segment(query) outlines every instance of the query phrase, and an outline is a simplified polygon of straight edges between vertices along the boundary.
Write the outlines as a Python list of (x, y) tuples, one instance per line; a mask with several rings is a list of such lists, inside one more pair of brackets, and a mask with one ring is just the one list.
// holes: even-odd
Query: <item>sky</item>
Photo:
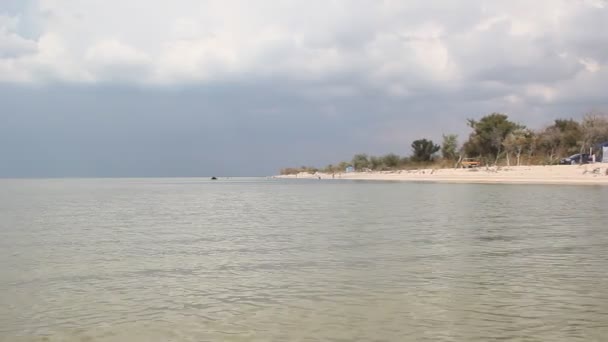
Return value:
[(604, 0), (513, 0), (509, 1), (449, 0), (185, 0), (163, 1), (137, 0), (0, 0), (0, 177), (69, 177), (256, 176), (276, 174), (282, 166), (323, 165), (349, 159), (356, 153), (409, 155), (412, 140), (429, 137), (439, 143), (443, 134), (455, 133), (464, 141), (469, 133), (465, 120), (500, 111), (531, 128), (541, 128), (557, 118), (578, 118), (590, 111), (608, 109), (608, 2)]

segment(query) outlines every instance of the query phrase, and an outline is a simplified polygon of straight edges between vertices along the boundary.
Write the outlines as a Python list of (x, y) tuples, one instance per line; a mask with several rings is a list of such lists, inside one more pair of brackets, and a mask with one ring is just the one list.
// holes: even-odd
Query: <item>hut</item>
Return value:
[(607, 141), (597, 145), (597, 148), (600, 152), (599, 161), (603, 163), (608, 163), (608, 141)]

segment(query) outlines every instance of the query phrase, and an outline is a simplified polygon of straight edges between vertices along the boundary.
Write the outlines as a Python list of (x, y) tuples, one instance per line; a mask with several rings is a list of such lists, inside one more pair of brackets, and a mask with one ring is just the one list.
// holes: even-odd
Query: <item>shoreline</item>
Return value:
[(307, 173), (300, 173), (296, 175), (286, 175), (274, 176), (274, 178), (285, 179), (358, 180), (418, 182), (447, 183), (505, 184), (589, 185), (608, 185), (608, 163), (595, 163), (597, 164), (574, 165), (525, 166), (480, 167), (468, 169), (440, 168), (430, 168), (414, 170), (381, 171), (363, 172), (339, 173), (334, 174), (322, 173), (311, 174)]

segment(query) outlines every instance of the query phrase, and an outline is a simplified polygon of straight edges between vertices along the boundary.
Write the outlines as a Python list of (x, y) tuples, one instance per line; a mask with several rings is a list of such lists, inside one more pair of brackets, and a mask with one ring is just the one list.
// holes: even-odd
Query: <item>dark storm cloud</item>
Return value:
[[(66, 86), (40, 89), (24, 88), (3, 88), (0, 96), (4, 113), (16, 112), (20, 114), (7, 116), (0, 128), (0, 153), (3, 157), (0, 176), (126, 176), (204, 175), (208, 174), (237, 175), (257, 175), (270, 174), (283, 162), (310, 162), (323, 152), (325, 144), (340, 142), (348, 144), (350, 137), (342, 124), (358, 120), (354, 102), (348, 105), (352, 110), (347, 117), (332, 118), (330, 113), (323, 110), (322, 104), (297, 98), (285, 91), (278, 84), (270, 88), (264, 85), (242, 87), (231, 85), (182, 90), (144, 90), (131, 88), (75, 87)], [(29, 101), (33, 96), (37, 101)]]

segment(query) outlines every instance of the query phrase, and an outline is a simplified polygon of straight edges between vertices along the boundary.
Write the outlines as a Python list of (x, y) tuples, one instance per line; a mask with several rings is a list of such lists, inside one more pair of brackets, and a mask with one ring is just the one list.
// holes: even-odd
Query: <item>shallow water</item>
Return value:
[(460, 341), (604, 341), (608, 333), (608, 187), (394, 183), (384, 182), (294, 181), (247, 179), (209, 181), (202, 179), (71, 179), (63, 180), (0, 180), (0, 341)]

